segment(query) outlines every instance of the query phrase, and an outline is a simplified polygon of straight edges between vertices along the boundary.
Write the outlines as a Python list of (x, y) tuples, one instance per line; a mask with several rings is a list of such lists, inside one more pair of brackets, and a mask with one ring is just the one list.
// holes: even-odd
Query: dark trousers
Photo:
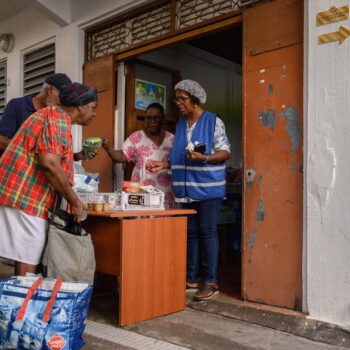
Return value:
[(204, 282), (217, 282), (217, 270), (219, 250), (219, 243), (217, 229), (218, 218), (222, 203), (222, 199), (211, 199), (207, 200), (203, 200), (190, 203), (182, 203), (182, 207), (185, 209), (193, 209), (197, 211), (197, 214), (193, 215), (188, 215), (187, 257), (187, 283), (197, 283), (201, 256), (203, 259), (202, 264), (204, 271)]

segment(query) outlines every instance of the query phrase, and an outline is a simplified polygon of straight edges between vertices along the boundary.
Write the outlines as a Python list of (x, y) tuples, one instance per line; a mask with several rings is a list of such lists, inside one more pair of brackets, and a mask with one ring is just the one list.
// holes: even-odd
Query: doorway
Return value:
[[(303, 198), (302, 193), (303, 173), (302, 129), (303, 53), (303, 0), (275, 0), (261, 3), (244, 10), (242, 16), (229, 18), (153, 43), (130, 49), (86, 63), (84, 81), (94, 86), (97, 80), (100, 84), (99, 91), (105, 102), (101, 108), (108, 106), (108, 114), (101, 123), (113, 133), (115, 122), (115, 107), (120, 110), (115, 98), (115, 61), (127, 63), (135, 59), (157, 64), (166, 69), (179, 71), (180, 78), (191, 78), (200, 82), (208, 92), (207, 109), (219, 113), (225, 122), (231, 145), (236, 147), (228, 164), (228, 183), (236, 197), (227, 197), (227, 219), (231, 220), (237, 215), (235, 233), (227, 229), (233, 222), (223, 222), (219, 228), (221, 241), (220, 272), (223, 293), (250, 301), (299, 310), (301, 309), (302, 283), (302, 242)], [(90, 168), (102, 166), (98, 158), (89, 163)], [(84, 136), (97, 130), (98, 118), (93, 126), (94, 131), (84, 128)], [(185, 67), (180, 66), (182, 54), (186, 56)], [(133, 114), (132, 124), (137, 125), (137, 114)], [(112, 167), (106, 163), (102, 164), (106, 172)], [(232, 80), (240, 83), (240, 88), (235, 89)], [(127, 69), (117, 75), (128, 76)], [(212, 67), (216, 66), (216, 73), (210, 74)], [(237, 266), (237, 274), (231, 265)]]
[[(226, 132), (231, 146), (231, 158), (226, 162), (227, 170), (227, 196), (223, 203), (218, 227), (220, 250), (218, 275), (221, 294), (237, 298), (241, 297), (241, 253), (242, 231), (241, 219), (242, 205), (242, 28), (240, 24), (230, 28), (187, 41), (162, 48), (136, 57), (131, 60), (125, 62), (127, 68), (126, 87), (126, 136), (142, 128), (142, 120), (147, 104), (142, 105), (143, 99), (140, 89), (144, 87), (156, 90), (158, 86), (164, 90), (165, 123), (164, 127), (167, 131), (174, 132), (179, 113), (173, 101), (175, 84), (182, 79), (191, 79), (199, 82), (204, 88), (207, 94), (207, 103), (202, 107), (209, 111), (217, 113), (225, 123)], [(130, 168), (126, 166), (125, 177), (126, 181), (130, 179)]]

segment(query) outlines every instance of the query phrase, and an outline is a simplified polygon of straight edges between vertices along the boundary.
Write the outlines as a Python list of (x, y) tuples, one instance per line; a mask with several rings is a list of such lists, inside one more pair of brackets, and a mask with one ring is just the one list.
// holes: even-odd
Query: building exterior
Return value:
[[(317, 26), (316, 17), (319, 12), (346, 5), (344, 1), (310, 0), (276, 0), (268, 2), (241, 1), (249, 7), (239, 7), (236, 1), (223, 2), (233, 6), (230, 11), (221, 13), (220, 21), (206, 21), (208, 33), (240, 24), (243, 29), (243, 59), (240, 68), (218, 59), (217, 65), (242, 76), (243, 92), (234, 95), (243, 98), (242, 143), (246, 202), (244, 212), (242, 297), (249, 300), (300, 310), (308, 314), (310, 318), (335, 324), (350, 330), (350, 269), (348, 265), (348, 256), (350, 249), (350, 198), (347, 192), (350, 188), (350, 167), (348, 159), (348, 135), (350, 131), (350, 105), (347, 96), (350, 87), (348, 58), (350, 54), (350, 39), (319, 44), (319, 35), (338, 31), (340, 26), (350, 27), (350, 19)], [(116, 146), (133, 127), (121, 114), (127, 113), (127, 106), (119, 103), (128, 91), (118, 88), (125, 77), (122, 73), (130, 54), (123, 46), (115, 53), (100, 49), (92, 56), (88, 45), (96, 45), (96, 39), (88, 33), (113, 25), (112, 17), (140, 15), (138, 9), (154, 5), (153, 1), (101, 0), (97, 2), (88, 0), (37, 0), (13, 1), (0, 5), (0, 33), (12, 33), (15, 47), (9, 52), (0, 51), (0, 68), (4, 67), (4, 101), (20, 96), (29, 91), (32, 78), (25, 68), (31, 53), (54, 44), (43, 59), (54, 57), (54, 71), (67, 73), (73, 80), (94, 83), (92, 59), (104, 60), (109, 69), (117, 63), (119, 69), (100, 73), (100, 104), (112, 122), (109, 129)], [(160, 38), (147, 39), (149, 44), (164, 42), (163, 65), (177, 54), (164, 40), (172, 44), (177, 43), (174, 38), (204, 28), (199, 21), (195, 26), (168, 37), (166, 31), (159, 34)], [(254, 42), (259, 32), (270, 27), (270, 33), (280, 33), (284, 20), (292, 24), (287, 27), (294, 28), (291, 38), (270, 40), (271, 48)], [(141, 46), (134, 42), (134, 56), (144, 55), (150, 59), (157, 47)], [(277, 142), (283, 146), (284, 139), (293, 147), (283, 151), (284, 155), (279, 161), (274, 152), (266, 150), (276, 149)], [(195, 9), (205, 5), (214, 8), (220, 1), (198, 1), (190, 1)], [(269, 257), (276, 253), (273, 249), (284, 254), (286, 266), (276, 260), (269, 265)], [(296, 174), (290, 182), (283, 182), (289, 173), (280, 166), (284, 161)], [(83, 136), (78, 126), (74, 131), (74, 146), (78, 149)], [(263, 164), (254, 158), (260, 147), (266, 154)], [(293, 275), (287, 284), (279, 283), (279, 276), (288, 273)], [(115, 102), (108, 107), (111, 93), (119, 102), (116, 114), (114, 110)], [(292, 76), (293, 80), (282, 89), (282, 76)], [(265, 88), (263, 103), (259, 103), (260, 85)], [(290, 288), (293, 302), (283, 298)], [(184, 1), (172, 1), (170, 6), (180, 6)], [(266, 10), (264, 18), (258, 9), (264, 5)], [(199, 59), (191, 50), (192, 63)], [(260, 280), (260, 276), (271, 285), (270, 289)], [(209, 56), (200, 59), (208, 62), (215, 58)], [(287, 12), (293, 4), (296, 13)], [(301, 22), (303, 28), (300, 37), (298, 29)], [(272, 138), (276, 144), (265, 146)], [(275, 190), (267, 184), (277, 183)], [(268, 299), (271, 293), (276, 295), (276, 299)], [(261, 27), (250, 24), (262, 22)], [(286, 239), (281, 232), (289, 232)], [(294, 203), (277, 202), (281, 199)], [(293, 199), (282, 197), (286, 193)], [(297, 6), (302, 9), (300, 17)], [(263, 192), (267, 185), (269, 192)], [(260, 263), (254, 265), (254, 258)], [(280, 72), (285, 68), (289, 73)], [(297, 270), (289, 269), (297, 265)]]

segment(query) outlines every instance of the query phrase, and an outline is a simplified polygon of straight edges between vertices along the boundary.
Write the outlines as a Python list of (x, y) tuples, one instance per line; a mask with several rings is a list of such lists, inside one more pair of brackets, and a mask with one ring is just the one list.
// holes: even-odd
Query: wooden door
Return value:
[[(84, 76), (84, 83), (96, 87), (98, 91), (98, 106), (95, 119), (91, 125), (83, 128), (83, 138), (92, 137), (107, 137), (113, 146), (114, 142), (115, 88), (116, 71), (114, 56), (106, 56), (96, 60), (90, 61), (84, 64), (83, 70)], [(110, 192), (114, 190), (113, 185), (113, 165), (111, 160), (105, 151), (101, 149), (96, 157), (91, 160), (84, 161), (83, 165), (87, 171), (100, 174), (101, 178), (99, 189), (100, 192)]]
[[(136, 108), (135, 103), (135, 83), (136, 79), (140, 78), (137, 74), (135, 67), (138, 65), (138, 67), (142, 66), (149, 69), (152, 69), (154, 73), (158, 73), (167, 74), (171, 80), (171, 84), (166, 87), (166, 92), (167, 100), (165, 104), (165, 118), (163, 128), (168, 131), (174, 133), (179, 116), (177, 108), (170, 108), (168, 104), (173, 102), (173, 89), (176, 83), (177, 83), (181, 80), (181, 76), (178, 70), (151, 62), (139, 59), (135, 59), (126, 62), (127, 71), (126, 84), (126, 113), (125, 134), (127, 138), (132, 133), (143, 128), (142, 120), (145, 114), (144, 110)], [(152, 83), (159, 83), (156, 74), (152, 78)]]
[[(127, 74), (126, 77), (126, 94), (125, 137), (129, 136), (134, 132), (143, 128), (143, 119), (145, 115), (145, 110), (137, 108), (135, 103), (136, 101), (136, 81), (140, 79), (141, 81), (144, 80), (142, 76), (140, 78), (140, 72), (137, 71), (137, 66), (146, 68), (150, 70), (155, 74), (151, 77), (148, 73), (148, 78), (146, 78), (150, 83), (161, 84), (158, 79), (157, 73), (169, 75), (168, 76), (171, 82), (166, 88), (166, 97), (167, 101), (164, 101), (165, 109), (165, 117), (163, 129), (168, 131), (174, 133), (179, 115), (177, 108), (170, 108), (169, 103), (173, 103), (173, 89), (176, 83), (180, 81), (180, 72), (174, 69), (139, 59), (136, 59), (125, 62)], [(129, 163), (125, 165), (124, 172), (124, 180), (130, 180), (134, 164)], [(149, 103), (154, 102), (158, 102), (150, 100)]]
[(303, 49), (302, 41), (303, 5), (302, 0), (277, 0), (270, 2), (266, 2), (246, 10), (244, 16), (243, 52), (244, 90), (244, 111), (243, 134), (245, 182), (244, 188), (243, 227), (244, 236), (243, 241), (242, 292), (244, 299), (272, 305), (300, 310), (302, 293), (302, 235), (303, 213), (303, 160), (302, 143)]

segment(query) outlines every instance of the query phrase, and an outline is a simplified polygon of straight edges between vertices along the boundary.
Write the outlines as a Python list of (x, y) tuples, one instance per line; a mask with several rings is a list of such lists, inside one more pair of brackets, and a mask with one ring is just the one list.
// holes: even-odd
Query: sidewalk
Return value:
[[(126, 350), (130, 349), (139, 350), (183, 350), (187, 349), (204, 350), (311, 350), (344, 350), (349, 348), (316, 342), (291, 334), (208, 312), (187, 308), (185, 311), (141, 322), (123, 328), (115, 327), (107, 317), (98, 319), (104, 323), (93, 321), (93, 314), (88, 322), (84, 336), (86, 343), (85, 350), (108, 350), (115, 349)], [(13, 275), (13, 267), (0, 262), (0, 280)]]

